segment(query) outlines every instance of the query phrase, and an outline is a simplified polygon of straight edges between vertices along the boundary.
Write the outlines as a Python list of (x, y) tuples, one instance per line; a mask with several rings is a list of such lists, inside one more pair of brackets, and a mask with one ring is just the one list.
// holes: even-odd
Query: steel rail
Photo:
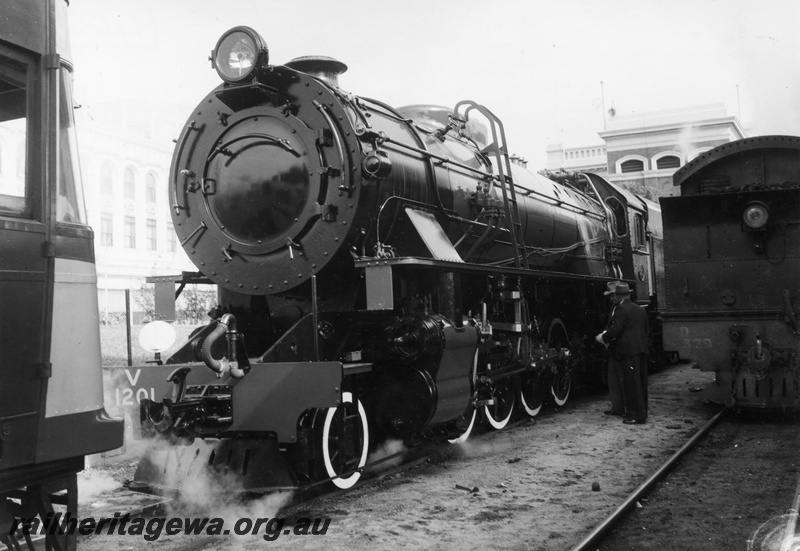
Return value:
[(635, 504), (644, 495), (658, 482), (666, 475), (669, 470), (711, 430), (721, 418), (726, 410), (722, 410), (713, 417), (702, 427), (654, 473), (633, 492), (627, 498), (613, 513), (602, 522), (576, 546), (571, 551), (584, 551), (595, 550), (597, 544), (625, 515)]

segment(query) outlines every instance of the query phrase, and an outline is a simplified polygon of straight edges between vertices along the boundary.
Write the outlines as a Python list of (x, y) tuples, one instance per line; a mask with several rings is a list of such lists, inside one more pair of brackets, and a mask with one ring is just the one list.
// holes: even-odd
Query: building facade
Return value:
[[(125, 289), (135, 291), (144, 285), (146, 276), (169, 275), (196, 270), (177, 241), (173, 230), (167, 181), (174, 145), (168, 123), (163, 128), (141, 127), (143, 118), (121, 109), (109, 109), (109, 113), (114, 113), (114, 124), (108, 124), (108, 120), (95, 110), (90, 117), (79, 117), (77, 122), (79, 146), (88, 220), (94, 230), (100, 314), (117, 314), (125, 311)], [(132, 303), (133, 310), (138, 310), (137, 304)]]
[[(551, 170), (562, 168), (569, 170), (585, 170), (599, 173), (611, 182), (652, 199), (676, 194), (680, 191), (673, 189), (672, 176), (679, 168), (702, 153), (722, 144), (747, 136), (737, 117), (728, 115), (723, 104), (712, 104), (685, 108), (624, 115), (608, 118), (604, 131), (598, 133), (605, 144), (566, 149), (557, 144), (547, 148), (547, 168)], [(599, 158), (601, 149), (603, 159)]]
[(562, 144), (552, 144), (548, 145), (546, 151), (547, 157), (546, 170), (556, 171), (560, 169), (571, 171), (593, 172), (605, 177), (607, 176), (607, 154), (605, 145), (600, 143), (586, 146), (567, 148), (562, 146)]

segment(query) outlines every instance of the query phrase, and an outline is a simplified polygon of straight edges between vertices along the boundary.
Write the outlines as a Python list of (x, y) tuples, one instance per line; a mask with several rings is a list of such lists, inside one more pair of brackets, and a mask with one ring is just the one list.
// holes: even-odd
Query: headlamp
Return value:
[(139, 343), (146, 351), (159, 353), (170, 348), (176, 339), (176, 334), (174, 328), (170, 324), (163, 321), (153, 321), (142, 327), (139, 336)]
[(249, 27), (241, 26), (227, 31), (219, 40), (212, 54), (212, 63), (218, 74), (225, 82), (232, 83), (242, 82), (250, 77), (255, 70), (268, 63), (268, 50), (264, 41), (258, 33)]
[(767, 223), (769, 218), (769, 211), (766, 205), (761, 202), (755, 201), (747, 204), (743, 212), (743, 222), (748, 230), (763, 230)]

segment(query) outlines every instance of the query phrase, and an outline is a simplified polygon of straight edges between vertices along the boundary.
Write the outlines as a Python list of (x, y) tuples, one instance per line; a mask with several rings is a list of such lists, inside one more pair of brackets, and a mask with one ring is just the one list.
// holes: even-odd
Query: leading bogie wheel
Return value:
[(322, 459), (327, 474), (331, 479), (332, 484), (341, 489), (348, 489), (355, 485), (361, 477), (361, 469), (366, 463), (369, 447), (369, 431), (367, 418), (365, 410), (360, 400), (354, 398), (351, 392), (343, 392), (341, 405), (322, 410), (325, 415), (320, 436), (321, 440)]
[[(466, 427), (459, 432), (453, 432), (459, 435), (447, 441), (451, 444), (460, 444), (466, 441), (469, 437), (474, 427), (478, 412), (474, 407), (470, 406), (469, 410), (455, 422), (456, 428)], [(480, 351), (476, 349), (473, 360), (471, 374), (471, 385), (474, 390)]]
[(463, 418), (459, 420), (459, 423), (463, 422), (466, 426), (459, 436), (447, 440), (451, 444), (460, 444), (467, 441), (474, 427), (477, 416), (477, 410), (471, 409)]

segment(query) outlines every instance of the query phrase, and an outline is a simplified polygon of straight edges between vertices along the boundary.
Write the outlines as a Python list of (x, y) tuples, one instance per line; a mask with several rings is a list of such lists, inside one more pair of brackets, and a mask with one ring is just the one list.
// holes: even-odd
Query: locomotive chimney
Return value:
[(347, 65), (331, 57), (319, 56), (304, 56), (293, 59), (284, 65), (290, 68), (308, 74), (323, 81), (332, 87), (339, 88), (338, 79), (338, 75), (347, 71)]

